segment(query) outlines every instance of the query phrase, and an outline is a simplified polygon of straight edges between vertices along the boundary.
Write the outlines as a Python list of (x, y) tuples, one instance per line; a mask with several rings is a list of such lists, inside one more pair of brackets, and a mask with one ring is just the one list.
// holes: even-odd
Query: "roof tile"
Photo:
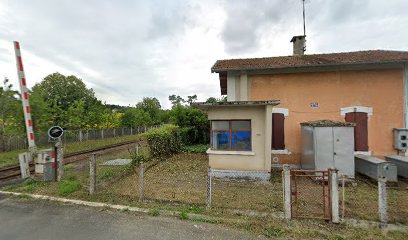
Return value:
[(393, 62), (408, 62), (408, 51), (399, 51), (377, 50), (370, 50), (366, 51), (348, 52), (338, 53), (318, 54), (298, 56), (289, 56), (271, 57), (259, 58), (237, 59), (218, 60), (211, 69), (212, 72), (222, 72), (236, 70), (258, 70), (280, 68), (298, 67), (319, 66), (341, 65), (356, 64), (392, 63)]

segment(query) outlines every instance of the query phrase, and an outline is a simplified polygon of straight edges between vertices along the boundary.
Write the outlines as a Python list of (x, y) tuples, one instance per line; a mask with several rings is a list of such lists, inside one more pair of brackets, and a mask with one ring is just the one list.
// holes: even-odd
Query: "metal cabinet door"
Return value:
[(340, 174), (344, 174), (351, 177), (354, 177), (354, 128), (350, 127), (333, 127), (333, 147), (334, 163), (334, 167), (338, 169)]
[(326, 170), (329, 168), (334, 168), (333, 149), (333, 132), (331, 127), (315, 127), (314, 137), (315, 139), (315, 169), (318, 170)]

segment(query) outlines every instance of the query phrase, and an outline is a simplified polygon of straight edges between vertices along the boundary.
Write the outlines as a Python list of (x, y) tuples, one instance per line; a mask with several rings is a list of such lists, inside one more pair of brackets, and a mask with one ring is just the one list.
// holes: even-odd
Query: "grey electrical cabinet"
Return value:
[(391, 155), (389, 156), (385, 156), (386, 160), (396, 165), (397, 167), (397, 171), (398, 175), (404, 178), (407, 178), (408, 180), (408, 157), (406, 156)]
[(395, 149), (399, 151), (406, 152), (408, 149), (408, 129), (402, 128), (395, 128), (393, 129), (394, 141), (394, 149)]
[(302, 146), (301, 163), (301, 169), (320, 170), (326, 170), (330, 168), (335, 168), (339, 170), (339, 174), (344, 175), (350, 178), (354, 178), (355, 173), (354, 166), (354, 124), (352, 123), (341, 122), (326, 120), (320, 120), (322, 121), (317, 121), (301, 123), (301, 142)]

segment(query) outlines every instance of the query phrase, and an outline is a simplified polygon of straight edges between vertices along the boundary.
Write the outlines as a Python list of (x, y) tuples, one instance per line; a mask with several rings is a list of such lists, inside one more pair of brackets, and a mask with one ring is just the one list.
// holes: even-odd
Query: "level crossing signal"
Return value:
[(59, 126), (54, 126), (50, 128), (49, 128), (48, 132), (49, 140), (52, 142), (59, 141), (63, 135), (64, 133), (64, 129)]

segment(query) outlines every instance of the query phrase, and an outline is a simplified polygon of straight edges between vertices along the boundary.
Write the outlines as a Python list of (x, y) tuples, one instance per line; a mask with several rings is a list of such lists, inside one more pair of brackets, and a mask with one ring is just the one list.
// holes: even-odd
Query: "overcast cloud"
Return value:
[[(133, 105), (144, 96), (157, 96), (165, 107), (169, 107), (168, 95), (175, 94), (183, 96), (198, 94), (200, 100), (204, 100), (210, 96), (219, 97), (220, 92), (217, 74), (210, 74), (210, 68), (217, 59), (290, 55), (293, 49), (289, 41), (293, 35), (303, 34), (302, 21), (302, 6), (300, 0), (209, 0), (205, 1), (191, 0), (156, 0), (152, 1), (64, 0), (0, 0), (0, 77), (8, 76), (17, 87), (15, 63), (12, 40), (20, 41), (29, 87), (33, 85), (49, 74), (57, 71), (66, 74), (73, 74), (83, 79), (88, 87), (92, 87), (99, 98), (109, 103), (124, 105)], [(307, 54), (374, 49), (408, 50), (408, 16), (406, 12), (408, 1), (402, 0), (383, 1), (379, 0), (306, 0)]]

